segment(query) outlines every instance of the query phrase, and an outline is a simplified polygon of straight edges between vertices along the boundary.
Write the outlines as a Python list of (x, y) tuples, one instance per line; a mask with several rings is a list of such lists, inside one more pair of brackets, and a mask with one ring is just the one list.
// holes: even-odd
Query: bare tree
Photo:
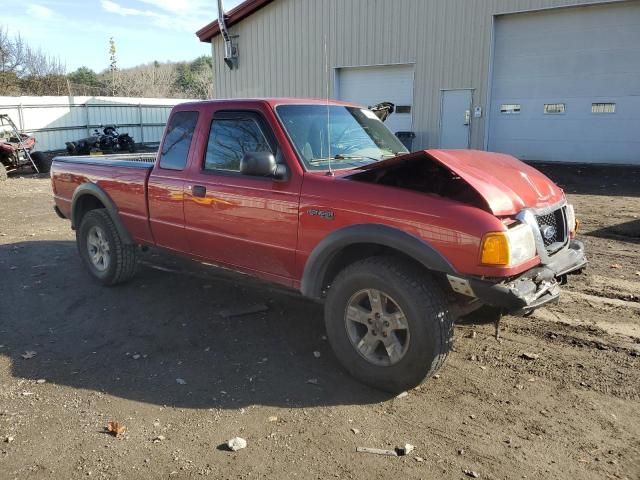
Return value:
[(193, 86), (190, 91), (188, 96), (204, 99), (208, 99), (213, 97), (213, 74), (212, 69), (204, 69), (197, 72), (193, 75)]
[[(60, 82), (65, 73), (65, 67), (58, 58), (52, 57), (37, 49), (30, 46), (24, 41), (20, 35), (10, 36), (6, 27), (0, 26), (0, 94), (6, 95), (27, 93), (46, 94), (60, 94)], [(32, 92), (31, 88), (35, 88), (37, 92)]]
[(175, 94), (175, 83), (176, 75), (175, 66), (171, 64), (161, 64), (156, 63), (119, 71), (116, 89), (117, 95), (124, 96), (169, 98)]
[(52, 57), (46, 54), (39, 49), (34, 48), (25, 43), (20, 34), (10, 37), (8, 31), (5, 27), (0, 26), (0, 71), (3, 73), (11, 72), (20, 77), (33, 76), (58, 75), (64, 75), (65, 71), (65, 67), (58, 58)]
[(6, 27), (0, 26), (0, 95), (63, 95), (67, 94), (84, 95), (104, 95), (137, 97), (184, 98), (211, 98), (213, 94), (213, 75), (210, 57), (202, 56), (190, 62), (166, 63), (155, 62), (126, 69), (118, 69), (116, 42), (112, 36), (109, 40), (109, 67), (100, 74), (93, 73), (92, 82), (86, 82), (74, 72), (67, 77), (65, 67), (58, 58), (47, 55), (40, 50), (29, 46), (20, 35), (11, 36)]

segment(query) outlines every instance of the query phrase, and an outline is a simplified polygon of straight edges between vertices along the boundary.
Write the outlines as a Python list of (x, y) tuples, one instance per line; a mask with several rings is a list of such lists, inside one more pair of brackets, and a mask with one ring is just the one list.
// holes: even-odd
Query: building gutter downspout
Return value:
[(224, 42), (224, 60), (226, 65), (232, 70), (237, 67), (238, 57), (237, 47), (233, 45), (232, 40), (227, 28), (223, 3), (223, 0), (218, 0), (218, 23)]

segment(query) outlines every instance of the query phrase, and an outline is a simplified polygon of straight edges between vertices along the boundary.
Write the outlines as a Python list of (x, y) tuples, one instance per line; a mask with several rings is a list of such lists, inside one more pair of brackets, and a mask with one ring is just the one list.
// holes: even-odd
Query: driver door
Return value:
[(281, 150), (261, 111), (218, 111), (213, 109), (210, 113), (208, 139), (202, 145), (200, 156), (193, 163), (185, 193), (184, 211), (188, 240), (193, 254), (201, 258), (237, 269), (253, 273), (289, 285), (294, 274), (299, 199), (301, 183), (299, 178), (292, 176), (286, 181), (276, 181), (272, 178), (243, 175), (239, 172), (240, 161), (245, 153), (255, 151), (271, 151), (279, 162), (285, 162)]

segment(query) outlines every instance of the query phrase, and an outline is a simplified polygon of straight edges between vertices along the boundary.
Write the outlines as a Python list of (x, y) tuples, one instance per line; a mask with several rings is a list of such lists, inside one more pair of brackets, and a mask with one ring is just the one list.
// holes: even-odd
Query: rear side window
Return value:
[(177, 170), (182, 170), (185, 168), (194, 132), (198, 118), (198, 112), (188, 111), (174, 113), (170, 119), (163, 145), (160, 158), (160, 167), (164, 169)]
[(218, 170), (234, 172), (240, 172), (240, 162), (246, 152), (268, 152), (275, 153), (263, 130), (256, 116), (248, 114), (247, 115), (215, 116), (211, 127), (204, 165), (204, 170)]

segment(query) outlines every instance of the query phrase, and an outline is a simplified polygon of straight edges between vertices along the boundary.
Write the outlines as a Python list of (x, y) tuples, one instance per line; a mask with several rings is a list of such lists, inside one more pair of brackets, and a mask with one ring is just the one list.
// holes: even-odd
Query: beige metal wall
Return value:
[(333, 93), (334, 69), (340, 67), (408, 63), (415, 64), (414, 107), (413, 127), (417, 135), (414, 147), (438, 146), (441, 89), (474, 88), (474, 105), (483, 107), (483, 118), (471, 120), (471, 148), (484, 148), (487, 92), (488, 87), (494, 15), (568, 6), (602, 3), (607, 1), (581, 0), (276, 0), (230, 29), (231, 33), (238, 35), (239, 68), (231, 72), (224, 64), (221, 36), (212, 41), (214, 65), (214, 90), (216, 98), (282, 96), (307, 97), (322, 97), (326, 95), (327, 76), (325, 72), (324, 39), (326, 35), (330, 71), (329, 84)]

